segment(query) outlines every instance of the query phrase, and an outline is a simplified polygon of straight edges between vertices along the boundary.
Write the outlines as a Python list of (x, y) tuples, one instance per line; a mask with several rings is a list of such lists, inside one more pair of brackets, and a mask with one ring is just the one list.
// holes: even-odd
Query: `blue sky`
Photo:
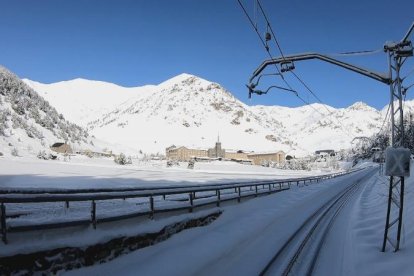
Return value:
[[(248, 100), (245, 85), (252, 72), (267, 56), (255, 33), (251, 27), (236, 0), (178, 0), (174, 1), (112, 0), (89, 1), (85, 0), (20, 0), (12, 1), (0, 0), (1, 9), (0, 24), (0, 63), (21, 77), (47, 83), (71, 79), (79, 77), (106, 81), (125, 86), (138, 86), (146, 84), (156, 84), (183, 72), (190, 73), (221, 84), (246, 104), (298, 106), (304, 104), (289, 93), (277, 91)], [(362, 1), (358, 0), (338, 1), (300, 1), (296, 0), (284, 1), (260, 0), (267, 12), (285, 54), (313, 51), (331, 53), (346, 51), (380, 49), (386, 40), (399, 40), (405, 33), (413, 20), (414, 1), (409, 0), (395, 1)], [(337, 107), (345, 107), (357, 101), (363, 101), (377, 108), (381, 108), (388, 103), (389, 91), (387, 86), (328, 64), (315, 61), (296, 63), (296, 72), (317, 94), (325, 103)], [(343, 60), (376, 70), (385, 72), (387, 68), (386, 55), (381, 53), (370, 56), (349, 57)], [(296, 81), (288, 77), (291, 83), (309, 103), (317, 101)], [(253, 13), (253, 0), (242, 0), (249, 12)], [(411, 60), (406, 67), (407, 72), (414, 66)], [(407, 98), (413, 99), (414, 89)], [(413, 76), (406, 83), (414, 83)], [(278, 79), (273, 84), (282, 84)], [(271, 50), (276, 54), (274, 45)]]

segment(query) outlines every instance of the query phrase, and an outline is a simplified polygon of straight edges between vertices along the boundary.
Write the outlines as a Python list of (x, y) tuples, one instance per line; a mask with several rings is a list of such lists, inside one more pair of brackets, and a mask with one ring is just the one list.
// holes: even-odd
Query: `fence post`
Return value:
[(94, 200), (92, 200), (91, 209), (91, 219), (93, 226), (94, 229), (96, 229), (96, 204)]
[(193, 193), (190, 192), (189, 194), (189, 198), (190, 204), (189, 211), (190, 213), (193, 212)]
[(259, 196), (258, 195), (258, 185), (255, 185), (255, 197)]
[(150, 199), (150, 213), (149, 218), (152, 219), (154, 218), (154, 200), (153, 196), (150, 196), (149, 201)]
[(220, 190), (216, 190), (217, 200), (216, 206), (219, 207), (220, 207), (220, 203), (221, 199)]
[(166, 198), (166, 195), (164, 193), (163, 195), (163, 200), (167, 199)]
[(241, 199), (241, 188), (240, 187), (236, 188), (238, 189), (238, 203), (240, 203)]
[(68, 210), (69, 206), (69, 201), (66, 201), (65, 204), (65, 206)]
[(268, 185), (269, 194), (271, 194), (271, 184)]
[(7, 233), (6, 216), (6, 207), (3, 202), (1, 205), (1, 225), (2, 241), (5, 243), (3, 244), (7, 244)]

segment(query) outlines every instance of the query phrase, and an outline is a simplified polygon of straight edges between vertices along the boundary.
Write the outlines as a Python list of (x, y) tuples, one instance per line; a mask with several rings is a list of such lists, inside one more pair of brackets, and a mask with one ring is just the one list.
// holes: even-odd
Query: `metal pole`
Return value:
[(96, 204), (94, 200), (93, 199), (91, 206), (91, 218), (94, 230), (95, 228), (96, 230)]
[(149, 201), (150, 199), (150, 219), (153, 219), (154, 217), (154, 200), (153, 196), (150, 196)]
[[(389, 76), (391, 80), (390, 89), (390, 100), (391, 122), (391, 146), (395, 148), (404, 146), (404, 126), (403, 115), (402, 88), (400, 74), (400, 70), (402, 63), (402, 58), (395, 53), (396, 49), (392, 48), (387, 50), (389, 55), (388, 62), (389, 60)], [(404, 201), (404, 177), (390, 176), (387, 212), (382, 249), (382, 253), (385, 251), (387, 242), (393, 246), (396, 253), (399, 249), (401, 235)], [(391, 227), (394, 226), (398, 221), (398, 225), (396, 235), (396, 242), (390, 238), (390, 231)], [(392, 212), (393, 202), (397, 208), (397, 211)], [(397, 100), (398, 107), (396, 109), (394, 105)], [(395, 198), (394, 194), (399, 195), (399, 198)], [(395, 71), (395, 78), (391, 77)], [(391, 217), (393, 216), (398, 216), (392, 220)]]
[(4, 204), (5, 203), (2, 203), (0, 208), (1, 210), (1, 226), (2, 240), (6, 245), (7, 243), (7, 232), (6, 215), (6, 208)]
[(189, 211), (190, 213), (193, 212), (193, 193), (189, 193), (189, 198), (190, 204)]

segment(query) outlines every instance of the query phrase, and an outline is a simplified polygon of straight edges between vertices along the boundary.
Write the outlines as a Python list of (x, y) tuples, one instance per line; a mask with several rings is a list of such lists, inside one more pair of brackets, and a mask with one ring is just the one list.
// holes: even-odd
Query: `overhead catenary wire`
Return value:
[(384, 119), (381, 127), (376, 136), (378, 136), (382, 131), (384, 127), (386, 122), (387, 122), (390, 109), (391, 105), (389, 103), (387, 110), (386, 115)]
[[(255, 24), (244, 6), (241, 2), (241, 0), (237, 0), (240, 6), (244, 12), (253, 28), (257, 34), (262, 44), (270, 58), (273, 59), (273, 57), (270, 52), (265, 42), (260, 34), (256, 24)], [(280, 76), (283, 80), (284, 78), (276, 64), (275, 63), (275, 67), (280, 75)]]
[[(279, 52), (283, 59), (285, 58), (283, 51), (277, 38), (270, 22), (263, 7), (260, 2), (260, 0), (256, 0), (258, 6), (266, 22), (267, 26), (270, 31), (272, 35)], [(294, 76), (319, 103), (321, 103), (324, 108), (328, 111), (329, 115), (332, 115), (332, 111), (328, 109), (321, 99), (313, 91), (296, 73), (291, 70), (289, 70)], [(318, 113), (323, 116), (327, 116), (320, 112), (313, 106), (308, 102), (306, 101), (296, 93), (296, 96), (303, 102), (308, 105)], [(353, 138), (349, 134), (350, 131), (344, 126), (340, 120), (337, 120), (340, 125), (343, 132), (350, 138)], [(257, 29), (255, 29), (258, 35), (262, 41), (266, 50), (272, 59), (273, 58), (268, 48), (264, 42)], [(239, 3), (242, 7), (246, 15), (250, 18), (242, 3), (238, 0)], [(288, 87), (293, 90), (290, 84), (283, 77), (283, 80)], [(275, 65), (278, 70), (280, 74), (279, 68)], [(329, 121), (333, 122), (330, 118)]]
[(370, 55), (380, 53), (381, 53), (384, 51), (381, 47), (381, 49), (371, 50), (353, 51), (337, 53), (329, 53), (325, 55), (332, 56), (353, 56)]
[(413, 68), (401, 79), (404, 80), (408, 77), (414, 73), (414, 68)]

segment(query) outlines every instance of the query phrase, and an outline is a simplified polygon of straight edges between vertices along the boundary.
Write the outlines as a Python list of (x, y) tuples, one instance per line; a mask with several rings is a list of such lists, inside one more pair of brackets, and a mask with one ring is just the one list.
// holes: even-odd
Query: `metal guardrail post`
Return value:
[(93, 199), (91, 206), (91, 221), (93, 225), (93, 228), (96, 229), (96, 203)]
[(241, 201), (241, 188), (239, 187), (237, 188), (238, 192), (238, 200), (237, 198), (239, 204)]
[(154, 210), (155, 212), (154, 205), (154, 200), (153, 196), (150, 196), (149, 201), (150, 199), (150, 213), (149, 218), (152, 219), (154, 218)]
[(268, 187), (269, 192), (267, 193), (271, 194), (271, 184), (269, 184)]
[(217, 199), (216, 206), (219, 207), (220, 207), (221, 196), (220, 191), (221, 190), (216, 190)]
[(66, 201), (65, 204), (66, 209), (70, 208), (69, 207), (69, 201)]
[(258, 195), (258, 185), (255, 185), (255, 197), (259, 196)]
[(7, 243), (7, 233), (6, 216), (6, 207), (3, 202), (0, 207), (1, 211), (1, 226), (2, 240), (6, 245)]
[(190, 192), (189, 194), (189, 198), (190, 204), (189, 211), (190, 213), (193, 212), (193, 193)]

